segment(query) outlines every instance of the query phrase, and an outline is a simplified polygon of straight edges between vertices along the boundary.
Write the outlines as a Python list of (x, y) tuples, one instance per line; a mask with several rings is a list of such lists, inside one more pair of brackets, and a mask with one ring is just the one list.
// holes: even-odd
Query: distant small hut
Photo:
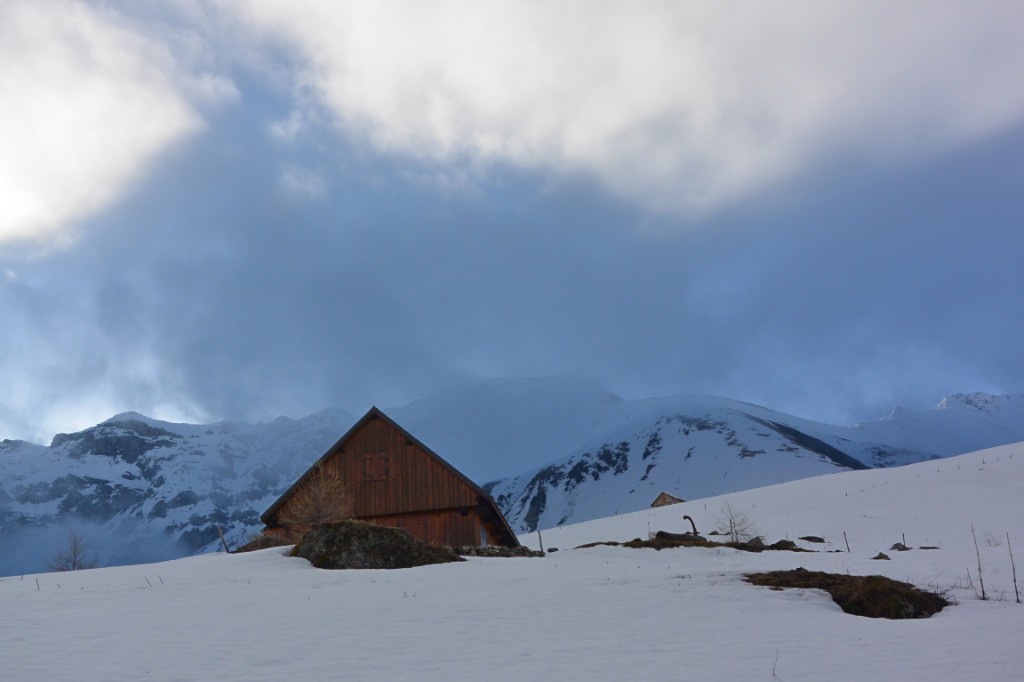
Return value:
[(650, 505), (651, 508), (654, 508), (685, 502), (685, 500), (665, 492), (661, 492)]
[(416, 539), (431, 545), (466, 546), (491, 545), (509, 547), (520, 547), (518, 540), (490, 495), (434, 452), (411, 435), (374, 406), (260, 517), (270, 535), (286, 535), (289, 504), (297, 501), (296, 492), (323, 467), (339, 472), (352, 499), (352, 517), (359, 520), (405, 529)]

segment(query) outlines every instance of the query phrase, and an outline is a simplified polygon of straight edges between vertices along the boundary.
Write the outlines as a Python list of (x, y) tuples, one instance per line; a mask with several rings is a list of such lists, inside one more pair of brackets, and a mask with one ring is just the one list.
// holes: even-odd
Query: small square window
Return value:
[(388, 479), (388, 457), (385, 455), (376, 454), (363, 457), (363, 477), (364, 481), (382, 481)]

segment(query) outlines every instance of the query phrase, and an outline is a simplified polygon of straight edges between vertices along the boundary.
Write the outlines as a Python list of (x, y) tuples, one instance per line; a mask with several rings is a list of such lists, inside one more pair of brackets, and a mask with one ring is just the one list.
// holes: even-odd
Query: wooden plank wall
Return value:
[(326, 465), (340, 468), (354, 499), (354, 516), (358, 518), (375, 517), (421, 511), (475, 506), (477, 502), (475, 492), (439, 462), (381, 420), (370, 420), (346, 442), (344, 451), (331, 458)]
[(385, 526), (403, 528), (417, 539), (428, 544), (458, 546), (480, 544), (480, 530), (482, 525), (475, 510), (466, 510), (467, 514), (463, 515), (460, 509), (451, 509), (416, 513), (363, 518), (362, 520)]

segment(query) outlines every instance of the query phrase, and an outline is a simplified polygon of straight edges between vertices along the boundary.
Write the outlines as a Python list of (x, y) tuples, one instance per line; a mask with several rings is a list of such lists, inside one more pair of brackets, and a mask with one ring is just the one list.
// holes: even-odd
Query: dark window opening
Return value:
[(389, 472), (388, 459), (387, 455), (366, 455), (363, 460), (363, 477), (364, 481), (380, 481), (387, 480)]

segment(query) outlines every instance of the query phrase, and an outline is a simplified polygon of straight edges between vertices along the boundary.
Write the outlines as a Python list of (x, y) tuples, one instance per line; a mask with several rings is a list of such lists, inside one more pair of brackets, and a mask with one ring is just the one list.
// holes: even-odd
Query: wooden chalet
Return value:
[(685, 500), (665, 492), (661, 492), (650, 505), (651, 508), (655, 508), (684, 502)]
[(260, 517), (270, 534), (286, 531), (278, 517), (286, 517), (290, 498), (318, 466), (333, 467), (339, 470), (353, 499), (353, 518), (386, 526), (404, 528), (417, 539), (428, 544), (453, 546), (482, 545), (517, 547), (519, 542), (492, 498), (482, 489), (374, 406)]

